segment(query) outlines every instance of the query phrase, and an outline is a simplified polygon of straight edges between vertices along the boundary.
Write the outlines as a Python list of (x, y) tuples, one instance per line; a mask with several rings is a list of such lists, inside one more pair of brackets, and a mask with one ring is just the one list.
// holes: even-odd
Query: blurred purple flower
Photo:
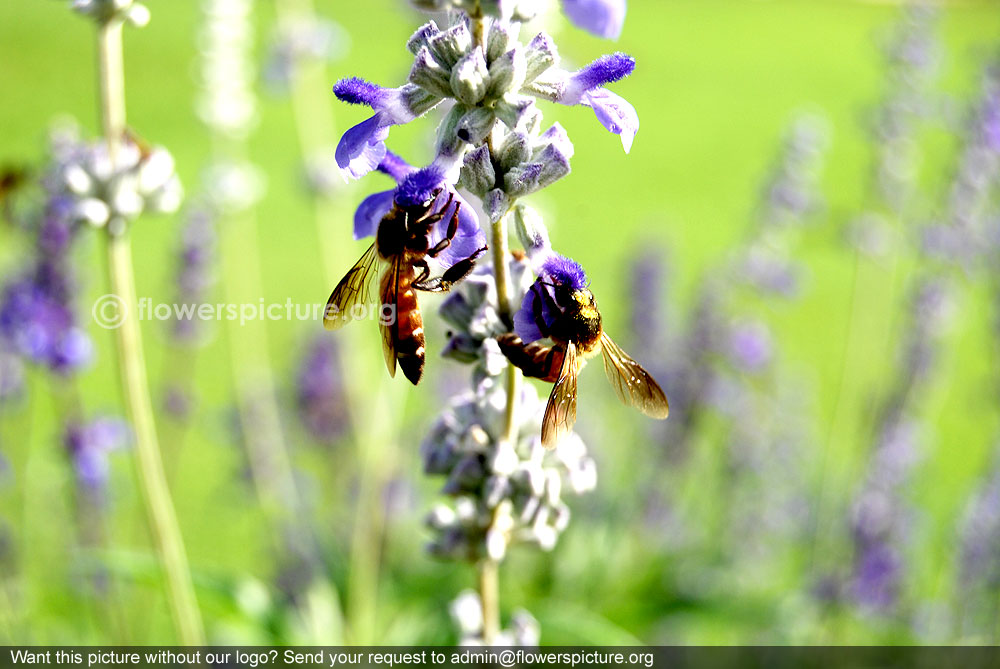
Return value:
[(348, 419), (338, 352), (335, 340), (328, 337), (321, 336), (314, 339), (308, 346), (299, 368), (297, 379), (296, 398), (299, 417), (311, 435), (316, 439), (323, 442), (331, 442), (343, 435), (347, 427)]
[(896, 603), (898, 598), (902, 573), (901, 560), (891, 546), (881, 542), (874, 542), (863, 547), (855, 561), (852, 593), (856, 602), (864, 608), (882, 612), (892, 608)]
[(89, 337), (75, 325), (72, 310), (59, 293), (52, 290), (53, 286), (41, 274), (23, 278), (7, 286), (0, 297), (0, 334), (12, 349), (27, 359), (48, 366), (51, 370), (64, 375), (69, 374), (88, 363), (92, 356), (92, 347)]
[(131, 439), (129, 427), (122, 419), (103, 415), (88, 422), (72, 422), (67, 425), (63, 437), (65, 446), (72, 460), (77, 479), (81, 485), (93, 492), (98, 492), (103, 489), (107, 481), (110, 466), (107, 455), (126, 446)]
[(734, 325), (731, 330), (729, 340), (729, 357), (736, 366), (748, 371), (758, 371), (766, 366), (771, 360), (773, 356), (773, 341), (769, 330), (766, 325), (760, 322), (748, 322)]
[[(630, 279), (631, 328), (635, 353), (640, 358), (650, 360), (661, 357), (665, 348), (666, 331), (669, 325), (664, 313), (665, 287), (668, 268), (665, 258), (667, 250), (646, 245), (635, 250), (635, 260), (631, 267)], [(658, 378), (664, 376), (653, 373)]]
[(616, 39), (621, 35), (626, 13), (626, 0), (562, 0), (563, 9), (569, 19), (577, 26), (599, 37), (611, 39)]
[[(216, 260), (216, 234), (214, 217), (208, 207), (201, 205), (196, 205), (188, 212), (186, 225), (182, 228), (175, 261), (176, 304), (198, 305), (205, 302), (206, 295), (215, 282), (213, 267)], [(179, 317), (172, 322), (171, 335), (176, 343), (184, 345), (195, 345), (202, 334), (200, 319)]]
[(77, 326), (72, 301), (74, 297), (73, 280), (69, 272), (70, 262), (68, 254), (79, 227), (74, 219), (73, 202), (63, 195), (49, 197), (38, 219), (34, 242), (35, 253), (30, 265), (5, 286), (0, 294), (0, 338), (10, 351), (63, 375), (68, 375), (88, 363), (92, 356), (92, 344), (86, 333)]

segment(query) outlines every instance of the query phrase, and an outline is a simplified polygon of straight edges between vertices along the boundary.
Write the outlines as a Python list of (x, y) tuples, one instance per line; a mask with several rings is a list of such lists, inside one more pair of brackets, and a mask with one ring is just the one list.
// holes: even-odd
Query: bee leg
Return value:
[(421, 286), (425, 284), (430, 276), (430, 268), (427, 262), (422, 259), (414, 260), (412, 264), (414, 268), (418, 268), (422, 271), (411, 283), (412, 287), (423, 290)]
[[(449, 198), (443, 207), (438, 211), (433, 213), (429, 212), (426, 213), (415, 221), (413, 222), (416, 224), (423, 224), (430, 226), (443, 219), (447, 210), (451, 205), (454, 199), (454, 193), (449, 193)], [(435, 193), (434, 198), (436, 199), (440, 191), (440, 190)]]
[(458, 261), (446, 269), (442, 276), (427, 280), (429, 271), (426, 261), (422, 260), (414, 262), (414, 266), (423, 268), (421, 274), (412, 284), (415, 289), (430, 292), (448, 292), (454, 284), (459, 282), (471, 273), (475, 266), (476, 260), (489, 248), (484, 246), (466, 258)]
[[(440, 254), (443, 250), (449, 247), (457, 234), (459, 226), (459, 217), (460, 203), (456, 203), (454, 212), (449, 222), (445, 237), (434, 246), (427, 251), (427, 255), (433, 258)], [(442, 211), (446, 211), (447, 205)]]

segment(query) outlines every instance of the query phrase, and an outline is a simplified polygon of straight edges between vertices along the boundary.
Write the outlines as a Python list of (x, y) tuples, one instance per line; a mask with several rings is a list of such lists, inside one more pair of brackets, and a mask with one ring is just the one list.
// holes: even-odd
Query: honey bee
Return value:
[[(665, 419), (669, 412), (668, 400), (660, 387), (648, 372), (613, 342), (604, 330), (595, 297), (588, 287), (584, 271), (576, 261), (554, 254), (543, 265), (539, 277), (529, 290), (514, 320), (515, 332), (502, 335), (497, 340), (504, 355), (527, 376), (554, 383), (543, 417), (541, 440), (545, 448), (554, 448), (571, 430), (576, 420), (578, 375), (585, 361), (599, 352), (603, 354), (605, 372), (621, 401), (654, 418)], [(551, 339), (552, 345), (541, 344), (543, 338)]]
[[(422, 317), (415, 291), (445, 292), (468, 275), (474, 268), (476, 260), (487, 250), (486, 245), (446, 268), (441, 277), (431, 278), (427, 258), (434, 258), (451, 245), (459, 230), (459, 203), (450, 192), (445, 205), (435, 212), (435, 203), (443, 190), (439, 188), (431, 193), (428, 200), (412, 206), (405, 206), (394, 201), (392, 208), (378, 223), (374, 242), (334, 289), (328, 301), (324, 319), (325, 328), (335, 330), (354, 319), (358, 305), (374, 305), (376, 296), (371, 286), (379, 265), (384, 266), (379, 287), (382, 309), (380, 321), (385, 362), (390, 375), (394, 377), (397, 363), (408, 380), (415, 385), (421, 380), (425, 359), (425, 340)], [(444, 238), (432, 244), (432, 232), (435, 225), (444, 219), (454, 204)]]

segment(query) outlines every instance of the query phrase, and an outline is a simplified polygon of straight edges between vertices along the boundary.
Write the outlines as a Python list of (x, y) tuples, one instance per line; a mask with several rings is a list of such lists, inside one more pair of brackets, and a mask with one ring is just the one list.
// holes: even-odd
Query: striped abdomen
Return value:
[(391, 322), (383, 324), (383, 342), (387, 365), (392, 375), (397, 361), (407, 379), (416, 386), (421, 378), (425, 359), (425, 340), (422, 318), (414, 288), (412, 287), (413, 269), (411, 265), (403, 265), (398, 261), (392, 262), (382, 278), (381, 292), (383, 304), (394, 307), (394, 316)]
[(516, 335), (512, 333), (506, 333), (498, 337), (498, 345), (505, 356), (528, 377), (538, 378), (544, 381), (553, 383), (558, 379), (566, 351), (560, 346), (544, 346), (536, 342), (526, 344)]

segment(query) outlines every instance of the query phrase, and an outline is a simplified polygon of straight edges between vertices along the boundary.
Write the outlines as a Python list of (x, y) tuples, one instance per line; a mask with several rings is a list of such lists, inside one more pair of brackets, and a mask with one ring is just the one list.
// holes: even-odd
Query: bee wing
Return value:
[(359, 260), (347, 273), (337, 285), (329, 298), (324, 316), (324, 326), (330, 330), (336, 330), (353, 320), (352, 311), (358, 305), (368, 305), (374, 302), (375, 293), (372, 289), (372, 279), (377, 275), (378, 255), (373, 243)]
[(401, 267), (400, 256), (393, 256), (387, 269), (381, 288), (381, 299), (383, 307), (390, 306), (397, 317), (388, 322), (384, 320), (380, 322), (382, 337), (384, 359), (391, 378), (395, 376), (397, 359), (396, 344), (398, 340), (399, 314), (398, 305), (398, 291), (399, 275)]
[(577, 400), (577, 383), (579, 368), (577, 362), (575, 345), (572, 341), (567, 343), (558, 378), (549, 397), (543, 419), (541, 437), (542, 444), (545, 448), (552, 449), (570, 432), (576, 420)]
[(669, 412), (668, 400), (660, 387), (648, 372), (613, 342), (606, 333), (602, 333), (601, 339), (605, 371), (616, 393), (623, 403), (634, 407), (646, 415), (658, 419), (665, 419)]

